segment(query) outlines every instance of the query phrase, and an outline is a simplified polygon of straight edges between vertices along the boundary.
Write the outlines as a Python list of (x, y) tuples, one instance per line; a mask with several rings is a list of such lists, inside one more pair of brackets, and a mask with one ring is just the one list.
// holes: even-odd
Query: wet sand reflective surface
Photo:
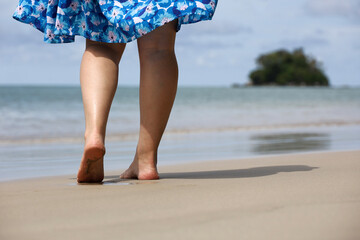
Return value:
[(297, 151), (310, 151), (325, 150), (330, 148), (331, 137), (329, 133), (313, 132), (308, 132), (304, 133), (298, 132), (296, 133), (285, 133), (263, 134), (255, 134), (250, 138), (254, 143), (252, 147), (251, 146), (251, 151), (257, 154), (261, 154), (286, 153)]

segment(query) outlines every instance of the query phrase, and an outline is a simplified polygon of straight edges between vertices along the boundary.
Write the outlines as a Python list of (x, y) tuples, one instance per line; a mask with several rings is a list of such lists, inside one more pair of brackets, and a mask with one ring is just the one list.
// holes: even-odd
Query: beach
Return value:
[(359, 239), (358, 222), (360, 218), (360, 150), (354, 151), (314, 152), (251, 157), (243, 159), (204, 161), (158, 167), (161, 179), (152, 181), (118, 180), (121, 170), (107, 171), (103, 185), (80, 185), (76, 183), (76, 175), (71, 175), (0, 182), (1, 239), (169, 239), (350, 239)]
[(76, 175), (83, 149), (84, 118), (80, 87), (38, 86), (1, 86), (0, 94), (0, 166), (0, 239), (138, 239), (315, 239), (351, 240), (360, 238), (357, 228), (360, 211), (360, 88), (324, 88), (312, 87), (296, 88), (266, 87), (262, 88), (190, 87), (180, 87), (169, 121), (158, 150), (158, 168), (161, 180), (144, 181), (132, 180), (119, 180), (119, 176), (129, 165), (133, 159), (138, 139), (139, 119), (138, 88), (120, 86), (115, 96), (109, 119), (106, 140), (106, 154), (104, 160), (105, 178), (103, 184), (77, 184)]
[[(360, 240), (360, 101), (359, 62), (359, 1), (260, 1), (228, 1), (217, 8), (217, 0), (171, 1), (73, 1), (60, 2), (20, 1), (16, 10), (12, 3), (3, 3), (3, 39), (0, 79), (0, 240), (103, 240), (121, 239), (128, 240), (223, 240)], [(90, 44), (89, 39), (109, 43), (103, 46)], [(42, 37), (33, 35), (34, 27), (44, 33)], [(14, 12), (13, 18), (30, 26), (16, 22), (8, 16), (9, 10)], [(191, 27), (179, 26), (202, 22)], [(154, 180), (122, 179), (129, 177)], [(166, 23), (167, 27), (155, 30)]]

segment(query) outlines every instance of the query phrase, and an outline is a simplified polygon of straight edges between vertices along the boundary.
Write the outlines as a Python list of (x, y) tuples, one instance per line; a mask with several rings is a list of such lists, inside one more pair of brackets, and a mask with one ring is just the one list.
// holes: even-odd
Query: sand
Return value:
[(11, 239), (138, 239), (312, 239), (326, 239), (351, 240), (360, 239), (360, 151), (345, 151), (341, 152), (326, 152), (291, 154), (234, 160), (213, 161), (172, 166), (159, 166), (161, 180), (149, 181), (117, 181), (120, 171), (106, 173), (105, 185), (77, 185), (74, 176), (51, 177), (0, 183), (0, 239), (6, 240)]

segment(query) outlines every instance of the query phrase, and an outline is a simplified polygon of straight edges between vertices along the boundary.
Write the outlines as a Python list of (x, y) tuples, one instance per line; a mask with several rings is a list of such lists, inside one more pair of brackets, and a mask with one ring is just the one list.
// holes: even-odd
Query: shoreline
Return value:
[[(298, 123), (285, 124), (263, 125), (236, 126), (224, 127), (205, 128), (201, 128), (197, 127), (192, 129), (179, 128), (175, 128), (167, 129), (164, 133), (164, 137), (169, 136), (169, 137), (174, 136), (188, 134), (214, 133), (235, 132), (249, 132), (264, 131), (287, 130), (305, 130), (313, 128), (330, 128), (353, 127), (360, 127), (360, 121), (346, 122), (347, 121), (339, 122), (320, 122)], [(33, 138), (33, 137), (17, 139), (13, 139), (9, 140), (0, 139), (0, 146), (22, 145), (35, 144), (57, 144), (80, 143), (84, 142), (83, 136), (76, 136), (70, 137), (62, 136), (64, 137)], [(138, 136), (138, 129), (137, 131), (111, 134), (107, 135), (107, 140), (110, 141), (137, 140)]]
[[(185, 163), (200, 162), (209, 160), (240, 159), (252, 157), (313, 152), (358, 150), (360, 145), (360, 125), (316, 127), (266, 129), (258, 130), (236, 131), (204, 132), (165, 134), (159, 148), (159, 163), (164, 166)], [(26, 179), (44, 176), (58, 176), (77, 173), (79, 161), (82, 155), (83, 142), (61, 144), (51, 143), (0, 145), (0, 151), (2, 155), (0, 162), (0, 182), (19, 179)], [(105, 171), (113, 169), (126, 169), (132, 160), (137, 141), (131, 140), (114, 141), (110, 139), (107, 143), (107, 153), (105, 157)]]
[(348, 151), (288, 154), (273, 156), (261, 156), (241, 159), (188, 163), (159, 167), (160, 180), (145, 181), (133, 180), (117, 180), (118, 174), (113, 171), (106, 171), (104, 184), (73, 184), (77, 180), (72, 175), (0, 182), (0, 208), (2, 213), (0, 217), (0, 236), (4, 239), (68, 239), (77, 236), (85, 239), (116, 238), (120, 236), (125, 239), (221, 239), (225, 238), (268, 239), (358, 239), (360, 235), (358, 231), (358, 220), (360, 216), (360, 189), (358, 185), (360, 178), (360, 150)]

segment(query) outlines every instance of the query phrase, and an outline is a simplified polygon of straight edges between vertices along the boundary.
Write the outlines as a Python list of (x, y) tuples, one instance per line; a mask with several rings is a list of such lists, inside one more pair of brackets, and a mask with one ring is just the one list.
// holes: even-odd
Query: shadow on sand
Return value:
[(244, 169), (219, 170), (209, 171), (186, 172), (166, 173), (161, 173), (159, 178), (167, 179), (165, 178), (188, 179), (217, 179), (240, 178), (246, 178), (267, 176), (276, 174), (282, 172), (310, 171), (318, 167), (312, 167), (304, 165), (283, 165), (281, 166), (275, 166), (259, 167)]
[[(310, 171), (319, 167), (312, 167), (305, 165), (282, 165), (280, 166), (276, 166), (258, 167), (243, 169), (219, 170), (206, 171), (184, 172), (160, 173), (160, 179), (219, 179), (242, 178), (260, 177), (272, 175), (283, 172), (289, 172)], [(111, 184), (120, 183), (129, 180), (119, 179), (119, 175), (115, 175), (111, 176), (106, 176), (102, 184)], [(146, 182), (145, 180), (140, 182)]]

